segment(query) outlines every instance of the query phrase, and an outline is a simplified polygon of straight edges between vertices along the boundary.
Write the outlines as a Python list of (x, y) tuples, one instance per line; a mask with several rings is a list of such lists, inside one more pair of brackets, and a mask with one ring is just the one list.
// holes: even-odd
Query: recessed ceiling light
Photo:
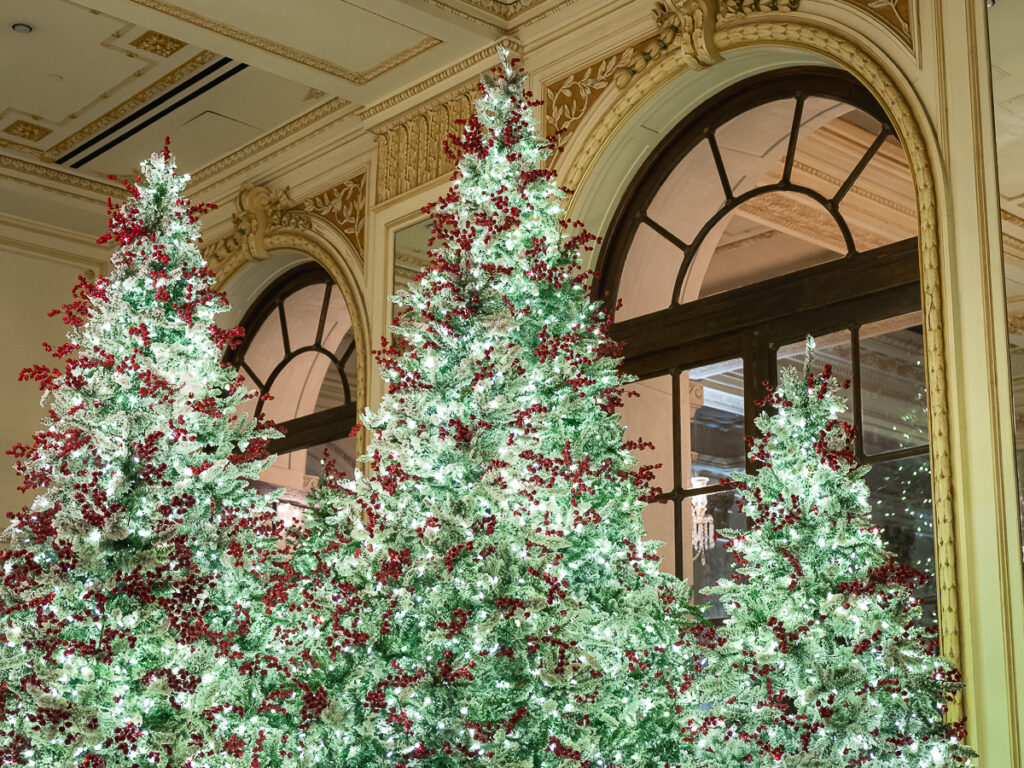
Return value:
[(10, 25), (11, 29), (16, 32), (25, 34), (30, 33), (34, 30), (34, 27), (30, 24), (23, 22), (15, 22)]

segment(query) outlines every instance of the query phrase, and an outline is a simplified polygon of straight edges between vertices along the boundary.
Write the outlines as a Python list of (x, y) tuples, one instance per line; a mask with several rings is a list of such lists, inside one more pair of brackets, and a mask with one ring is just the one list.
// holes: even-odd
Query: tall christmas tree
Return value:
[(197, 217), (207, 209), (181, 197), (187, 177), (177, 175), (167, 148), (147, 161), (125, 204), (110, 207), (110, 235), (117, 245), (109, 276), (77, 284), (72, 301), (56, 312), (69, 327), (67, 343), (51, 350), (60, 367), (35, 366), (21, 375), (38, 383), (50, 412), (31, 444), (12, 449), (25, 491), (38, 493), (31, 505), (11, 516), (0, 596), (0, 764), (61, 767), (277, 765), (289, 755), (288, 732), (295, 729), (279, 711), (266, 669), (279, 677), (274, 659), (262, 652), (269, 621), (260, 602), (275, 545), (277, 528), (270, 506), (248, 484), (267, 464), (266, 442), (274, 432), (235, 413), (250, 393), (219, 359), (238, 332), (219, 330), (213, 318), (227, 306), (200, 254)]
[(398, 300), (403, 310), (377, 358), (389, 388), (378, 411), (364, 414), (372, 476), (325, 484), (312, 499), (310, 534), (290, 561), (300, 588), (279, 597), (296, 621), (286, 640), (295, 649), (311, 649), (311, 678), (330, 694), (321, 701), (320, 720), (334, 729), (324, 743), (324, 761), (335, 766), (491, 766), (495, 767), (685, 765), (702, 746), (687, 725), (697, 710), (692, 687), (703, 628), (690, 611), (688, 588), (660, 572), (654, 544), (643, 540), (641, 512), (650, 493), (647, 471), (636, 469), (615, 412), (624, 382), (602, 311), (589, 301), (578, 259), (594, 239), (584, 232), (567, 233), (560, 206), (561, 191), (541, 164), (550, 149), (535, 132), (524, 73), (504, 58), (492, 77), (485, 77), (475, 114), (451, 144), (458, 163), (449, 194), (431, 207), (435, 236), (432, 265)]
[(762, 436), (751, 442), (750, 458), (760, 466), (755, 476), (736, 475), (750, 529), (726, 532), (737, 563), (735, 578), (704, 591), (719, 595), (730, 613), (719, 636), (725, 641), (711, 656), (703, 691), (715, 715), (708, 718), (715, 744), (716, 765), (937, 768), (965, 761), (973, 752), (963, 744), (963, 725), (943, 723), (948, 699), (959, 687), (959, 675), (939, 656), (934, 629), (920, 627), (921, 607), (912, 592), (926, 577), (894, 560), (869, 517), (868, 490), (852, 449), (853, 428), (837, 419), (846, 406), (827, 365), (821, 375), (811, 374), (811, 340), (803, 377), (792, 369), (781, 371), (779, 387), (765, 399), (766, 411), (755, 421)]

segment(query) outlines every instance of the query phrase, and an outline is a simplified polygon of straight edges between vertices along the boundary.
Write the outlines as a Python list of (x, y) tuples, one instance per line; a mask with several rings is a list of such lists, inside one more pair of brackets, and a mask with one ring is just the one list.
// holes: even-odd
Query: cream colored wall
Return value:
[[(41, 345), (45, 340), (55, 346), (64, 340), (65, 328), (59, 317), (49, 318), (47, 312), (71, 300), (71, 290), (79, 274), (96, 265), (85, 262), (64, 261), (0, 247), (0, 265), (4, 273), (0, 281), (0, 327), (2, 331), (2, 353), (0, 357), (0, 441), (5, 451), (18, 442), (29, 443), (46, 411), (40, 405), (40, 392), (35, 382), (18, 382), (18, 375), (21, 370), (37, 363), (48, 364), (54, 361)], [(6, 513), (22, 508), (29, 498), (17, 491), (18, 479), (11, 466), (10, 457), (6, 456), (0, 463), (0, 506), (3, 516), (0, 528), (7, 527)]]

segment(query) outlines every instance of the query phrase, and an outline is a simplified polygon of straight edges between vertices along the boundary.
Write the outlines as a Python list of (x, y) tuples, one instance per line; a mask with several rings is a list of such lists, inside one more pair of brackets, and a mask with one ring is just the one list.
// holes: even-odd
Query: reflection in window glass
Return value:
[[(692, 369), (680, 377), (687, 388), (681, 387), (684, 420), (689, 422), (689, 445), (684, 457), (683, 484), (689, 490), (708, 488), (710, 493), (684, 497), (682, 512), (683, 537), (687, 544), (684, 574), (695, 587), (695, 601), (702, 603), (710, 600), (698, 591), (730, 575), (734, 562), (732, 557), (721, 545), (724, 540), (719, 532), (724, 528), (745, 529), (744, 516), (736, 513), (735, 494), (731, 491), (715, 491), (734, 473), (743, 471), (745, 466), (745, 424), (743, 364), (738, 358)], [(716, 597), (711, 603), (708, 615), (713, 618), (724, 616)]]
[[(851, 346), (851, 333), (845, 330), (815, 337), (814, 370), (821, 370), (826, 364), (831, 365), (833, 375), (841, 382), (853, 382), (853, 368)], [(787, 368), (796, 370), (801, 377), (803, 376), (806, 340), (797, 342), (780, 347), (777, 354), (779, 372)], [(855, 425), (852, 396), (848, 390), (846, 394), (846, 409), (837, 417), (851, 425)]]
[(854, 170), (883, 127), (879, 121), (856, 107), (831, 98), (810, 97), (805, 100), (792, 173), (793, 182), (813, 189), (827, 198), (832, 198)]
[(840, 201), (839, 212), (850, 226), (858, 252), (863, 252), (917, 235), (916, 195), (905, 152), (897, 139), (889, 135)]
[(662, 572), (675, 573), (676, 550), (675, 533), (675, 507), (678, 502), (664, 501), (651, 502), (643, 511), (643, 522), (646, 539), (661, 542), (661, 546), (656, 550), (661, 559), (659, 567)]
[(934, 601), (936, 593), (935, 579), (934, 528), (931, 493), (931, 476), (928, 456), (926, 455), (894, 459), (873, 464), (865, 479), (869, 487), (873, 521), (879, 526), (888, 549), (894, 553), (900, 563), (909, 565), (927, 574), (931, 579), (918, 595)]
[(322, 387), (329, 370), (334, 368), (337, 376), (337, 369), (330, 358), (325, 355), (311, 351), (301, 353), (293, 358), (268, 382), (272, 399), (266, 402), (262, 410), (267, 417), (278, 423), (315, 413)]
[(670, 305), (677, 274), (685, 254), (647, 224), (640, 224), (627, 258), (627, 268), (636, 276), (621, 290), (622, 305), (615, 316), (618, 322), (663, 309)]
[(782, 177), (783, 165), (793, 121), (796, 99), (788, 98), (757, 106), (731, 119), (714, 132), (719, 146), (734, 195), (739, 195), (756, 187), (780, 181)]
[(845, 240), (833, 216), (817, 202), (805, 196), (789, 192), (768, 192), (754, 197), (727, 214), (706, 236), (686, 274), (681, 290), (680, 302), (691, 301), (816, 266), (843, 257), (847, 252)]
[[(688, 461), (683, 460), (689, 471), (684, 472), (684, 487), (689, 488), (699, 487), (692, 481), (694, 477), (708, 478), (710, 486), (714, 486), (734, 472), (742, 472), (745, 466), (743, 362), (736, 359), (692, 369), (688, 377), (689, 388), (680, 394), (686, 407), (683, 411), (685, 421), (689, 422), (690, 443)], [(683, 382), (688, 381), (684, 373)]]
[(310, 478), (324, 478), (327, 462), (334, 462), (334, 470), (336, 474), (349, 478), (353, 478), (356, 461), (356, 438), (352, 436), (334, 440), (328, 443), (305, 449), (306, 457), (306, 476)]
[(700, 228), (725, 202), (725, 191), (717, 170), (709, 142), (704, 140), (688, 153), (667, 178), (648, 207), (647, 215), (686, 244), (692, 242)]
[[(699, 593), (705, 587), (715, 585), (720, 579), (729, 579), (735, 566), (735, 561), (731, 553), (722, 546), (725, 539), (720, 532), (724, 530), (742, 530), (746, 529), (745, 516), (738, 511), (738, 498), (734, 491), (721, 491), (684, 499), (684, 517), (690, 520), (707, 520), (706, 531), (715, 530), (715, 546), (702, 552), (695, 558), (692, 579), (695, 602), (708, 604), (707, 618), (723, 618), (726, 614), (717, 595), (707, 596)], [(698, 521), (697, 532), (702, 530)]]
[(431, 264), (429, 254), (432, 223), (430, 219), (424, 219), (396, 231), (394, 237), (394, 290), (400, 290), (411, 282)]
[(860, 371), (864, 454), (871, 455), (928, 444), (928, 420), (923, 337), (918, 313), (864, 326), (859, 331), (860, 355)]

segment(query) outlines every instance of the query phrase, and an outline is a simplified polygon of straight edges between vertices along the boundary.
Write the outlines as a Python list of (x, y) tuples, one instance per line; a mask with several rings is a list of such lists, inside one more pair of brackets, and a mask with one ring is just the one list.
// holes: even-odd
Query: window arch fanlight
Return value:
[(874, 511), (890, 549), (933, 577), (921, 594), (935, 619), (934, 549), (915, 193), (906, 155), (892, 124), (869, 92), (852, 77), (833, 68), (799, 67), (762, 74), (727, 88), (683, 120), (653, 152), (632, 181), (610, 225), (594, 293), (617, 309), (611, 333), (624, 343), (625, 368), (640, 379), (634, 386), (643, 397), (627, 399), (621, 415), (629, 435), (655, 442), (655, 453), (639, 457), (646, 463), (659, 463), (655, 481), (664, 493), (644, 514), (649, 536), (663, 542), (663, 567), (701, 588), (730, 573), (731, 559), (719, 546), (701, 549), (713, 529), (744, 527), (727, 475), (752, 468), (745, 458), (743, 434), (751, 434), (765, 382), (776, 383), (779, 367), (799, 364), (805, 335), (817, 336), (820, 363), (831, 363), (838, 376), (852, 381), (846, 419), (857, 426), (857, 457), (868, 466)]
[(240, 323), (247, 333), (241, 345), (230, 353), (227, 360), (237, 366), (260, 395), (270, 395), (270, 399), (260, 398), (251, 408), (251, 412), (264, 415), (286, 431), (284, 436), (272, 441), (269, 449), (279, 457), (261, 476), (261, 481), (270, 486), (285, 488), (284, 502), (300, 507), (312, 482), (323, 474), (325, 455), (336, 462), (338, 469), (351, 476), (355, 462), (356, 439), (349, 436), (356, 423), (356, 381), (357, 357), (352, 322), (344, 298), (326, 270), (316, 263), (305, 263), (285, 273), (258, 297)]

